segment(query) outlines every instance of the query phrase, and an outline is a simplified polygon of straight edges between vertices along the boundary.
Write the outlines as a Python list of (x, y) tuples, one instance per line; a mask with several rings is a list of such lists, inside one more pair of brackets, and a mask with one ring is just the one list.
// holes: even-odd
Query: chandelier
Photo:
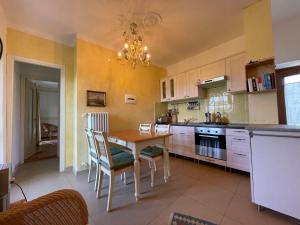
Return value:
[(148, 52), (148, 47), (143, 45), (143, 38), (141, 34), (139, 32), (137, 28), (137, 24), (133, 22), (133, 23), (130, 24), (129, 31), (124, 31), (123, 36), (125, 42), (123, 48), (118, 53), (118, 59), (119, 61), (123, 61), (125, 60), (129, 62), (133, 68), (139, 63), (143, 65), (149, 65), (151, 56)]

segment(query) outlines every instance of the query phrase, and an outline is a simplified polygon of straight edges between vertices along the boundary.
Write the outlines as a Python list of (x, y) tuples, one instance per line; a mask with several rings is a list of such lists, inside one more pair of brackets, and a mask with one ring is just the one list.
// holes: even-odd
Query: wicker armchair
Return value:
[(0, 214), (0, 225), (67, 225), (88, 225), (88, 213), (87, 206), (83, 198), (77, 191), (73, 190), (66, 189), (64, 190), (60, 190), (46, 195), (25, 203), (21, 203), (16, 205), (8, 210)]

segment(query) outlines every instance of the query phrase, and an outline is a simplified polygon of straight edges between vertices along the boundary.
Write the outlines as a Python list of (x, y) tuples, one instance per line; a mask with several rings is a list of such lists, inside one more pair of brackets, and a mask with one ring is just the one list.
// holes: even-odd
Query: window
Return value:
[(294, 67), (277, 70), (276, 73), (277, 93), (278, 107), (279, 123), (281, 124), (296, 125), (300, 125), (300, 66)]
[(292, 125), (300, 125), (300, 74), (296, 75), (290, 76), (284, 78), (284, 92), (285, 100), (286, 116), (287, 124)]

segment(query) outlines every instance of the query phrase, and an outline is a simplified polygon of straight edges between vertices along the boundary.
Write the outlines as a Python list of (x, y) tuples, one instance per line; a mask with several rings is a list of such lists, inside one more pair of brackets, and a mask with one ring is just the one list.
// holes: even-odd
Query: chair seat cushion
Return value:
[(92, 158), (97, 159), (97, 155), (95, 151), (90, 151), (89, 153)]
[(111, 155), (115, 155), (121, 153), (123, 153), (123, 151), (121, 150), (122, 149), (115, 146), (110, 146), (110, 149)]
[(134, 164), (134, 159), (133, 155), (129, 154), (125, 152), (121, 152), (123, 153), (117, 153), (119, 154), (112, 155), (113, 166), (110, 168), (107, 162), (101, 160), (100, 162), (106, 169), (112, 169), (116, 170), (121, 169), (123, 168)]
[(163, 154), (163, 148), (155, 146), (149, 146), (145, 148), (141, 151), (141, 153), (142, 155), (147, 156), (152, 158)]

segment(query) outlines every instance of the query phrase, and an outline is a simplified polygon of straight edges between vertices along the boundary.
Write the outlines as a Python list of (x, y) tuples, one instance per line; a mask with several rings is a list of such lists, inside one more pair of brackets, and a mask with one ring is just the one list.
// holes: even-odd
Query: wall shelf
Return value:
[[(275, 72), (275, 65), (274, 58), (269, 58), (263, 60), (247, 64), (245, 67), (246, 71), (246, 79), (253, 79), (253, 86), (257, 86), (258, 89), (258, 80), (260, 80), (260, 88), (265, 88), (267, 85), (268, 89), (265, 89), (257, 91), (249, 92), (249, 85), (247, 81), (248, 90), (248, 94), (260, 94), (272, 92), (276, 92), (277, 90)], [(263, 81), (266, 80), (267, 84)], [(273, 87), (272, 89), (269, 87)], [(266, 76), (264, 75), (267, 74)]]
[(259, 94), (268, 93), (277, 92), (277, 89), (267, 89), (265, 90), (258, 91), (248, 92), (248, 94)]

